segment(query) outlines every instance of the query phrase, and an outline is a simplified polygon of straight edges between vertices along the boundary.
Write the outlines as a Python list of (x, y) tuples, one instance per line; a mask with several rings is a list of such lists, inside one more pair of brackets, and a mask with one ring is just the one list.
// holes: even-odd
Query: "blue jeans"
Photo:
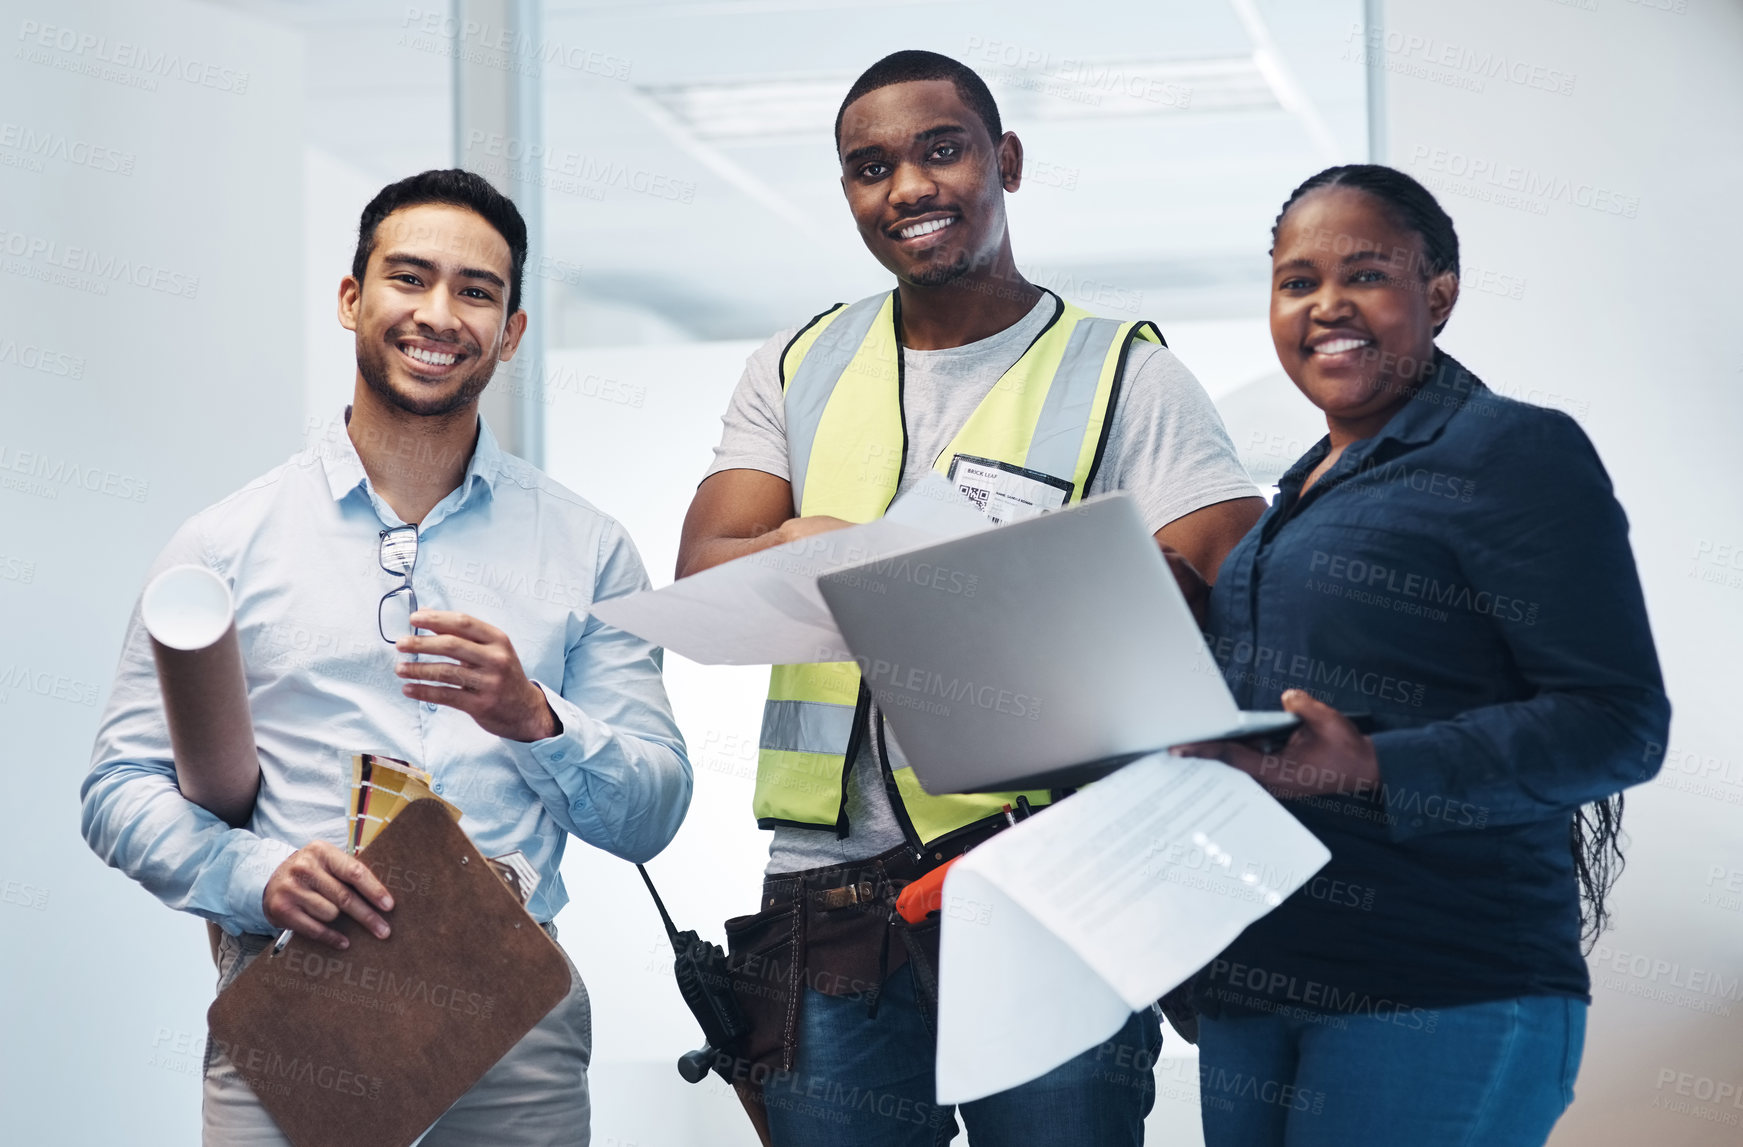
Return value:
[[(949, 1142), (958, 1131), (953, 1109), (935, 1103), (935, 1038), (917, 1000), (911, 970), (903, 966), (886, 980), (875, 1019), (862, 997), (833, 997), (805, 989), (794, 1073), (776, 1073), (763, 1088), (773, 1147), (935, 1147)], [(962, 1105), (961, 1113), (975, 1147), (1118, 1147), (1143, 1143), (1143, 1122), (1154, 1102), (1153, 1064), (1162, 1039), (1153, 1011), (1135, 1012), (1124, 1028), (1107, 1042), (1026, 1085)]]
[(1426, 1147), (1541, 1147), (1571, 1100), (1583, 1049), (1587, 1006), (1576, 998), (1536, 996), (1433, 1010), (1401, 1008), (1386, 1014), (1339, 1015), (1306, 1013), (1201, 1019), (1199, 1036), (1202, 1115), (1206, 1147), (1349, 1147), (1355, 1145)]

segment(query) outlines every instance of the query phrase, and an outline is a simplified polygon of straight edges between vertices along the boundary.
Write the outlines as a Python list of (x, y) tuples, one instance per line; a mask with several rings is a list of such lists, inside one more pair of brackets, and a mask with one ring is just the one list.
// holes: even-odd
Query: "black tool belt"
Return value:
[(752, 1031), (742, 1046), (744, 1059), (764, 1070), (791, 1071), (805, 989), (861, 1001), (874, 1013), (885, 979), (906, 965), (912, 965), (923, 1007), (929, 1014), (935, 1002), (939, 920), (936, 913), (922, 924), (910, 926), (895, 913), (896, 898), (907, 884), (986, 839), (1005, 826), (999, 823), (932, 845), (919, 860), (904, 846), (864, 861), (765, 877), (758, 912), (726, 921), (730, 969)]

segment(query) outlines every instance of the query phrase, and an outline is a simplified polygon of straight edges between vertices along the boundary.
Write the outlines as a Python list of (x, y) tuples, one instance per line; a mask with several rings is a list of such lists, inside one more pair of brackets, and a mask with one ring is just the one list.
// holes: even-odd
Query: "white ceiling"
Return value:
[[(548, 0), (541, 44), (587, 66), (541, 64), (545, 148), (572, 172), (546, 189), (544, 253), (581, 268), (570, 283), (550, 282), (547, 327), (555, 344), (634, 341), (637, 328), (694, 338), (763, 337), (832, 303), (884, 288), (888, 277), (860, 245), (841, 198), (831, 135), (835, 105), (858, 72), (889, 51), (921, 46), (963, 59), (989, 80), (1007, 125), (1025, 141), (1029, 180), (1009, 204), (1017, 262), (1035, 280), (1112, 314), (1168, 321), (1263, 314), (1269, 225), (1287, 191), (1322, 165), (1366, 158), (1365, 71), (1345, 55), (1361, 0), (1081, 0), (1077, 3), (863, 0)], [(227, 0), (228, 5), (293, 27), (308, 37), (307, 141), (382, 184), (419, 169), (452, 163), (451, 62), (409, 28), (406, 0)], [(772, 122), (766, 133), (746, 128), (746, 112)]]

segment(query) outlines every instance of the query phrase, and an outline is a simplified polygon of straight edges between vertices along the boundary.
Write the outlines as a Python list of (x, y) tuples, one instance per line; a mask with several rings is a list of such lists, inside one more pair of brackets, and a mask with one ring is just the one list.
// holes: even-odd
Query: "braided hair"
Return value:
[[(1385, 165), (1354, 164), (1327, 168), (1308, 178), (1291, 193), (1274, 222), (1271, 234), (1274, 251), (1279, 229), (1290, 209), (1309, 192), (1326, 187), (1348, 187), (1368, 193), (1378, 199), (1396, 224), (1418, 235), (1423, 245), (1424, 279), (1446, 272), (1459, 273), (1459, 242), (1451, 219), (1427, 188), (1409, 175)], [(1622, 821), (1624, 798), (1618, 793), (1608, 799), (1577, 808), (1569, 823), (1569, 846), (1579, 887), (1582, 943), (1588, 953), (1611, 920), (1605, 900), (1624, 868)], [(1444, 321), (1433, 329), (1437, 337), (1445, 325)]]

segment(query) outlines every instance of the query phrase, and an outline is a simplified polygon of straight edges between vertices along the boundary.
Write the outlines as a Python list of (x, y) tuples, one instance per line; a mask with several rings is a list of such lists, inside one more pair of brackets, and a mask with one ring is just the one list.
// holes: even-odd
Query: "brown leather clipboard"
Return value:
[(390, 939), (381, 942), (346, 915), (333, 925), (351, 940), (344, 952), (296, 936), (278, 956), (262, 954), (213, 1003), (207, 1015), (210, 1033), (295, 1147), (406, 1147), (569, 993), (572, 979), (564, 956), (437, 801), (408, 804), (359, 856), (394, 895)]

